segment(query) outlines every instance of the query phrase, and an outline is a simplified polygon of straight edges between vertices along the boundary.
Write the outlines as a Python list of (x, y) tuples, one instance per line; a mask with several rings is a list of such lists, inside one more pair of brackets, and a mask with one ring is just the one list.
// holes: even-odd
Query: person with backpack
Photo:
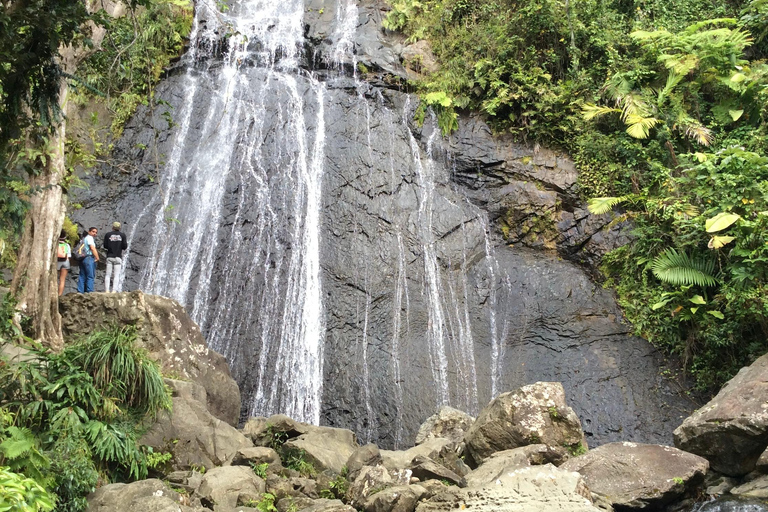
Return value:
[(62, 230), (58, 241), (57, 250), (57, 269), (59, 276), (59, 283), (58, 294), (60, 297), (63, 293), (68, 272), (71, 267), (69, 259), (71, 256), (71, 247), (67, 240), (66, 234), (64, 230)]
[(78, 293), (88, 293), (94, 291), (94, 285), (96, 265), (99, 260), (99, 254), (95, 246), (95, 238), (99, 230), (94, 227), (90, 227), (87, 234), (79, 243), (75, 251), (75, 256), (80, 262), (80, 269), (77, 288)]
[(125, 234), (119, 230), (121, 226), (120, 222), (113, 222), (111, 231), (104, 236), (103, 246), (107, 249), (106, 262), (105, 292), (110, 292), (110, 279), (112, 278), (112, 292), (121, 292), (121, 284), (119, 280), (120, 271), (122, 263), (122, 254), (123, 250), (127, 249), (127, 238)]

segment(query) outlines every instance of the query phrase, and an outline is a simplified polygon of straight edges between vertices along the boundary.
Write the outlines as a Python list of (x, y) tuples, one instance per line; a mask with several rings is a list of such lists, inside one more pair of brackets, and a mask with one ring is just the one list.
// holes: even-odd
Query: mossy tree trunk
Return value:
[[(58, 280), (56, 268), (56, 245), (65, 214), (65, 198), (61, 184), (66, 176), (65, 151), (66, 122), (63, 118), (50, 137), (46, 164), (39, 174), (30, 178), (30, 207), (26, 220), (17, 258), (17, 263), (10, 290), (17, 300), (17, 311), (30, 319), (32, 332), (27, 333), (38, 341), (54, 350), (60, 350), (63, 346), (63, 338), (61, 330), (61, 318), (58, 311)], [(66, 104), (68, 88), (66, 81), (62, 80), (60, 88), (60, 100), (62, 107)]]

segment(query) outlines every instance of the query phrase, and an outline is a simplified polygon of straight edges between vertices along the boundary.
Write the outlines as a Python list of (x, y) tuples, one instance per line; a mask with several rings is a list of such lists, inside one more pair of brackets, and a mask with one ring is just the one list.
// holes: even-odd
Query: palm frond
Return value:
[(619, 113), (623, 112), (620, 109), (596, 105), (587, 103), (582, 108), (582, 115), (585, 120), (591, 120), (595, 118), (606, 114), (613, 113)]
[(637, 115), (631, 115), (626, 118), (625, 123), (627, 124), (626, 133), (632, 137), (638, 139), (647, 139), (650, 133), (650, 129), (657, 125), (660, 121), (658, 119), (651, 117), (645, 117)]
[(718, 280), (714, 277), (715, 269), (715, 263), (713, 259), (701, 257), (695, 258), (673, 248), (669, 248), (662, 253), (655, 257), (651, 265), (651, 269), (654, 275), (663, 282), (675, 285), (715, 286)]
[(600, 215), (608, 212), (615, 206), (630, 199), (630, 196), (621, 196), (619, 197), (601, 197), (589, 199), (587, 208), (589, 212), (596, 215)]

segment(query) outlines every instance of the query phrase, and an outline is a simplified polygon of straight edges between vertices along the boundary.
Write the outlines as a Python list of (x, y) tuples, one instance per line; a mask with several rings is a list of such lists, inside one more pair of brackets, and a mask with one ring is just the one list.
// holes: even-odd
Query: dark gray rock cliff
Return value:
[[(299, 67), (292, 71), (261, 64), (257, 55), (228, 75), (218, 58), (184, 62), (157, 87), (157, 95), (169, 104), (141, 109), (128, 124), (109, 164), (85, 179), (90, 187), (74, 194), (83, 207), (72, 215), (81, 224), (107, 228), (114, 219), (124, 222), (131, 241), (123, 287), (172, 296), (187, 306), (212, 347), (226, 356), (243, 395), (245, 415), (308, 411), (319, 384), (302, 380), (309, 372), (323, 371), (318, 418), (323, 424), (353, 429), (360, 439), (386, 447), (411, 445), (421, 422), (445, 403), (474, 414), (495, 395), (534, 381), (562, 381), (568, 401), (579, 415), (590, 446), (617, 440), (670, 443), (672, 431), (693, 407), (659, 373), (664, 361), (646, 341), (632, 336), (611, 294), (597, 286), (576, 262), (590, 264), (625, 239), (621, 227), (605, 232), (606, 219), (591, 217), (576, 196), (576, 169), (566, 156), (496, 138), (478, 118), (461, 119), (458, 133), (443, 139), (428, 116), (423, 128), (411, 120), (418, 100), (393, 86), (404, 73), (398, 57), (403, 45), (379, 29), (383, 7), (375, 0), (358, 1), (352, 54), (331, 63), (343, 40), (337, 15), (351, 6), (307, 0), (303, 22), (304, 39)], [(319, 353), (288, 343), (306, 338), (313, 325), (321, 330)], [(317, 238), (312, 238), (311, 217), (304, 209), (319, 186)], [(320, 290), (312, 290), (310, 255), (316, 241)], [(308, 326), (306, 320), (320, 301), (320, 321)], [(357, 62), (370, 73), (351, 77)], [(235, 83), (228, 96), (220, 92)]]

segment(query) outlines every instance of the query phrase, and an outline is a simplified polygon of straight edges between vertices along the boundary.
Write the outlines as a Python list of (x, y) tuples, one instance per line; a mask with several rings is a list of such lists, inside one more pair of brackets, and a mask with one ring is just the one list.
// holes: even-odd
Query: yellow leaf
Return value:
[(727, 228), (741, 218), (738, 214), (734, 214), (725, 212), (722, 212), (717, 215), (705, 221), (705, 228), (708, 233), (720, 231)]
[(735, 237), (729, 236), (713, 236), (708, 243), (708, 247), (711, 249), (719, 249), (723, 247), (735, 239)]

